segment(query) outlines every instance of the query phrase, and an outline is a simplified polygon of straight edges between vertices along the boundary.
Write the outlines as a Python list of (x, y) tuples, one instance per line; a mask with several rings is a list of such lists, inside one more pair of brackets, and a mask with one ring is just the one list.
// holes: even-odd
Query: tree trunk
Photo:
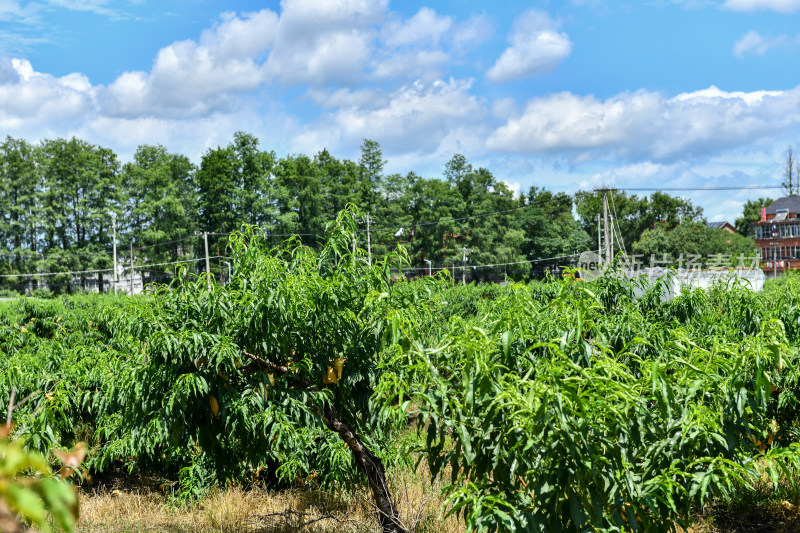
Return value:
[(344, 442), (349, 446), (357, 461), (367, 476), (370, 488), (372, 492), (374, 501), (378, 509), (380, 522), (383, 533), (407, 533), (407, 529), (402, 523), (397, 510), (391, 497), (386, 480), (385, 470), (380, 459), (373, 454), (362, 442), (346, 423), (339, 419), (333, 406), (326, 403), (323, 408), (322, 417), (324, 422), (329, 429), (337, 433)]
[[(383, 533), (407, 533), (407, 528), (402, 523), (397, 510), (392, 500), (386, 480), (385, 469), (380, 459), (373, 454), (363, 443), (349, 426), (339, 418), (334, 407), (329, 403), (325, 401), (321, 412), (315, 409), (322, 419), (328, 429), (337, 433), (348, 446), (367, 477), (374, 501), (379, 513), (379, 519)], [(271, 363), (258, 356), (243, 350), (242, 354), (254, 362), (250, 365), (241, 367), (239, 372), (246, 372), (252, 368), (268, 369), (282, 376), (288, 374), (288, 367)], [(309, 390), (318, 390), (298, 376), (299, 385)]]

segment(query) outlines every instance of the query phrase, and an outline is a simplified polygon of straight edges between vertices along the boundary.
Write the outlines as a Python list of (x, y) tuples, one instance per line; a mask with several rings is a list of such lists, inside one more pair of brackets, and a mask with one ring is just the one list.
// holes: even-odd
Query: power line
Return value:
[[(194, 262), (204, 261), (207, 259), (204, 257), (202, 258), (195, 258), (191, 259), (160, 263), (144, 263), (140, 265), (136, 265), (132, 268), (136, 269), (149, 267), (164, 266), (187, 263)], [(208, 258), (209, 260), (216, 259), (230, 259), (229, 256), (218, 255), (216, 256), (211, 256)], [(123, 267), (130, 269), (130, 265)]]
[[(466, 268), (485, 268), (505, 266), (524, 264), (531, 264), (545, 262), (562, 259), (579, 257), (580, 254), (572, 254), (568, 255), (556, 256), (552, 257), (512, 262), (490, 264), (470, 265), (466, 265)], [(414, 267), (404, 268), (400, 270), (428, 270), (427, 266), (423, 267)], [(438, 269), (441, 270), (450, 270), (449, 266), (444, 266)], [(456, 269), (463, 269), (463, 266), (460, 266)]]
[(191, 236), (180, 239), (178, 239), (157, 243), (149, 245), (145, 245), (133, 248), (135, 251), (140, 250), (177, 243), (199, 238), (196, 234), (195, 236)]
[(657, 188), (639, 187), (620, 187), (618, 188), (627, 191), (652, 191), (656, 192), (661, 191), (714, 191), (737, 190), (750, 190), (773, 189), (779, 189), (784, 187), (781, 185), (770, 185), (766, 186), (754, 185), (746, 185), (742, 186), (730, 186), (708, 187), (661, 187)]
[(4, 274), (0, 275), (0, 278), (23, 277), (23, 278), (38, 277), (38, 276), (45, 277), (61, 275), (89, 274), (94, 273), (109, 272), (113, 272), (113, 269), (99, 269), (79, 271), (50, 272), (39, 273), (11, 274)]
[[(62, 251), (56, 254), (45, 255), (34, 252), (15, 254), (0, 254), (0, 258), (29, 260), (33, 259), (40, 260), (47, 260), (49, 259), (60, 260), (82, 257), (97, 257), (102, 251), (91, 253), (77, 253), (62, 249)], [(196, 238), (195, 236), (179, 239), (152, 244), (133, 247), (134, 251), (142, 250), (190, 240)], [(130, 245), (130, 241), (127, 245), (117, 244), (121, 247), (126, 247)]]
[[(272, 233), (262, 230), (266, 238), (281, 237), (306, 236), (324, 236), (324, 233), (290, 233), (278, 234)], [(208, 232), (208, 236), (229, 236), (233, 234), (229, 232)], [(334, 222), (333, 220), (328, 222)]]
[[(71, 275), (88, 274), (110, 272), (114, 272), (112, 267), (107, 269), (97, 269), (77, 271), (48, 272), (34, 273), (6, 274), (0, 275), (0, 278), (23, 277), (21, 278), (42, 277), (48, 277), (62, 275)], [(205, 261), (205, 258), (195, 258), (183, 260), (161, 263), (134, 265), (133, 270), (145, 270), (149, 267), (165, 266), (179, 264), (196, 262), (201, 261)], [(218, 255), (209, 257), (209, 260), (214, 259), (230, 259), (229, 256)], [(122, 270), (130, 270), (131, 266), (125, 265)]]

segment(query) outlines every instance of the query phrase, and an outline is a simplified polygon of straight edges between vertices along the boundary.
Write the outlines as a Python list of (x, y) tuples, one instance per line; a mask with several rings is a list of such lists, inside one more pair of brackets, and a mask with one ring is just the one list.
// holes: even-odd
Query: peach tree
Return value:
[(259, 230), (252, 228), (231, 237), (233, 276), (224, 287), (205, 277), (193, 278), (184, 269), (172, 285), (157, 290), (152, 300), (143, 301), (136, 312), (120, 314), (113, 325), (117, 335), (130, 339), (132, 362), (107, 397), (122, 413), (107, 420), (105, 458), (135, 457), (139, 464), (179, 466), (184, 480), (200, 469), (216, 480), (241, 479), (265, 470), (281, 483), (315, 480), (328, 484), (367, 480), (384, 531), (404, 531), (387, 486), (384, 461), (393, 424), (370, 405), (374, 387), (379, 380), (387, 343), (386, 324), (393, 305), (397, 304), (389, 269), (401, 259), (395, 254), (371, 265), (353, 245), (358, 230), (351, 211), (342, 212), (318, 252), (293, 240), (271, 249)]

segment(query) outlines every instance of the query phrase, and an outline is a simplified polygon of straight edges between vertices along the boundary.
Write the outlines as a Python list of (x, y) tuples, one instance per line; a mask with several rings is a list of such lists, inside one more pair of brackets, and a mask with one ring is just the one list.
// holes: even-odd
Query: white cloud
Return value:
[(502, 183), (512, 192), (513, 198), (517, 199), (520, 196), (521, 186), (519, 182), (509, 182), (501, 180)]
[(451, 57), (449, 53), (439, 50), (418, 50), (410, 53), (395, 53), (385, 60), (378, 63), (374, 69), (374, 75), (379, 78), (407, 78), (416, 76), (428, 82), (441, 77), (444, 65), (448, 63)]
[[(0, 0), (0, 21), (6, 21), (28, 25), (38, 25), (41, 21), (40, 14), (45, 10), (45, 6), (37, 2), (28, 2), (23, 4), (17, 0)], [(5, 31), (9, 35), (12, 31)]]
[(509, 39), (511, 46), (507, 48), (487, 73), (487, 77), (493, 82), (504, 82), (536, 75), (552, 71), (557, 67), (559, 63), (571, 53), (572, 44), (567, 34), (558, 32), (558, 26), (547, 14), (534, 10), (530, 10), (517, 19)]
[(737, 11), (772, 10), (782, 13), (791, 13), (800, 10), (800, 0), (726, 0), (724, 6), (729, 9)]
[(70, 123), (80, 123), (86, 118), (95, 115), (96, 89), (92, 87), (87, 78), (79, 74), (72, 74), (58, 78), (51, 75), (36, 72), (28, 61), (18, 59), (0, 60), (3, 77), (0, 81), (0, 129), (10, 135), (24, 135), (34, 131), (36, 137), (41, 136), (41, 131), (51, 131)]
[[(350, 85), (360, 79), (371, 54), (371, 44), (375, 38), (376, 31), (373, 26), (384, 18), (387, 3), (362, 0), (283, 0), (280, 15), (268, 9), (246, 14), (223, 13), (215, 27), (203, 32), (198, 40), (186, 40), (173, 43), (159, 51), (150, 72), (126, 72), (110, 84), (102, 101), (108, 114), (129, 118), (144, 115), (180, 117), (203, 116), (220, 111), (231, 111), (236, 105), (236, 95), (252, 91), (271, 82), (287, 85)], [(442, 58), (430, 58), (441, 63)]]
[(374, 109), (388, 104), (390, 97), (385, 91), (374, 89), (365, 89), (353, 90), (345, 88), (332, 91), (317, 89), (311, 89), (305, 94), (317, 105), (324, 109), (350, 108), (357, 107), (364, 109)]
[(82, 11), (91, 12), (100, 15), (112, 17), (122, 17), (122, 11), (108, 7), (111, 2), (108, 0), (46, 0), (48, 4), (59, 7), (75, 11)]
[(463, 64), (465, 53), (482, 41), (491, 33), (491, 26), (485, 16), (472, 16), (466, 20), (457, 23), (452, 17), (440, 15), (430, 8), (423, 7), (414, 16), (404, 20), (396, 13), (390, 13), (387, 20), (380, 26), (380, 37), (374, 48), (374, 55), (371, 65), (370, 80), (379, 82), (396, 81), (403, 83), (418, 79), (426, 82), (432, 82), (445, 76), (448, 68), (456, 64)]
[(198, 42), (187, 40), (174, 43), (160, 50), (149, 73), (138, 71), (124, 73), (109, 86), (103, 101), (106, 113), (126, 117), (144, 115), (173, 116), (202, 115), (229, 107), (232, 93), (254, 90), (266, 80), (266, 74), (259, 58), (268, 51), (275, 38), (279, 17), (269, 9), (238, 17), (232, 14), (224, 14), (220, 22), (215, 28), (203, 32)]
[(23, 10), (21, 6), (17, 0), (0, 0), (0, 20), (7, 20), (20, 17), (23, 15)]
[(395, 48), (403, 46), (424, 44), (437, 45), (445, 33), (453, 27), (453, 21), (451, 17), (438, 15), (433, 9), (424, 6), (418, 13), (406, 20), (393, 20), (384, 25), (382, 29), (383, 41), (387, 46)]
[(518, 112), (517, 100), (507, 97), (505, 98), (500, 98), (492, 102), (491, 107), (491, 111), (493, 116), (498, 119), (504, 120), (508, 119)]
[(452, 32), (452, 43), (457, 50), (464, 50), (476, 47), (479, 44), (490, 38), (495, 32), (491, 19), (486, 15), (481, 14), (479, 15), (472, 15), (466, 20), (460, 23), (456, 24)]
[(362, 78), (363, 71), (371, 55), (372, 46), (377, 34), (374, 26), (385, 18), (388, 0), (283, 0), (277, 39), (267, 62), (267, 68), (272, 76), (283, 83), (291, 85), (310, 84), (319, 86), (331, 83), (343, 85), (353, 85)]
[(782, 92), (727, 93), (711, 86), (704, 90), (668, 98), (658, 93), (642, 90), (632, 93), (623, 93), (603, 101), (591, 96), (581, 96), (566, 92), (530, 100), (522, 114), (512, 118), (492, 133), (487, 142), (488, 149), (514, 153), (550, 153), (569, 152), (584, 160), (612, 154), (630, 160), (668, 161), (693, 156), (706, 156), (724, 150), (775, 137), (800, 125), (800, 87)]
[(440, 150), (454, 152), (466, 142), (475, 147), (482, 145), (481, 139), (487, 132), (484, 123), (486, 113), (481, 103), (469, 93), (471, 80), (450, 80), (424, 84), (419, 81), (392, 91), (383, 106), (364, 108), (356, 103), (323, 116), (295, 137), (294, 145), (302, 151), (313, 152), (325, 147), (332, 149), (349, 149), (360, 144), (362, 138), (377, 139), (388, 151), (405, 152), (435, 153)]
[(689, 93), (680, 93), (672, 99), (677, 102), (683, 102), (698, 101), (702, 99), (706, 101), (723, 100), (740, 100), (751, 106), (761, 104), (766, 97), (780, 97), (784, 91), (765, 91), (767, 90), (749, 92), (735, 91), (729, 92), (723, 91), (714, 86)]
[(633, 182), (635, 183), (644, 180), (651, 180), (656, 176), (660, 174), (671, 173), (674, 169), (655, 163), (648, 161), (644, 162), (618, 166), (592, 174), (591, 177), (585, 180), (580, 183), (581, 188), (585, 189), (594, 187), (609, 186)]
[(751, 30), (735, 43), (733, 48), (733, 52), (736, 56), (741, 58), (748, 54), (763, 55), (770, 49), (782, 44), (786, 40), (785, 36), (780, 36), (772, 38), (768, 38), (762, 37), (756, 30)]

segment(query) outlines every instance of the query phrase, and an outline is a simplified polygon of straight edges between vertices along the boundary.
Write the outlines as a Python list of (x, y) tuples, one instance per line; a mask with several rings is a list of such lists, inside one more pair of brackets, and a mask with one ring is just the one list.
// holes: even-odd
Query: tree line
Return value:
[[(110, 268), (114, 224), (120, 255), (132, 252), (147, 282), (163, 280), (172, 266), (154, 266), (203, 256), (205, 243), (197, 236), (207, 231), (211, 256), (224, 255), (228, 235), (246, 224), (258, 226), (276, 244), (294, 234), (306, 245), (318, 246), (326, 227), (347, 204), (355, 204), (363, 215), (360, 247), (366, 244), (366, 216), (370, 217), (370, 250), (377, 258), (401, 244), (407, 248), (412, 266), (459, 267), (466, 255), (472, 265), (510, 264), (577, 253), (596, 247), (596, 218), (602, 210), (600, 193), (583, 190), (574, 195), (533, 187), (517, 195), (488, 169), (474, 166), (458, 153), (445, 164), (442, 177), (423, 177), (412, 171), (405, 174), (385, 172), (386, 163), (378, 142), (364, 139), (359, 160), (338, 159), (325, 149), (314, 155), (293, 154), (282, 157), (260, 147), (257, 137), (238, 131), (228, 145), (206, 150), (198, 165), (160, 145), (141, 145), (127, 163), (111, 150), (77, 138), (45, 140), (35, 143), (8, 137), (0, 145), (0, 277), (0, 288), (28, 287), (22, 274), (104, 270)], [(646, 198), (615, 191), (611, 197), (623, 243), (634, 244), (646, 230), (666, 231), (685, 224), (704, 224), (702, 210), (688, 200), (657, 192)], [(72, 275), (50, 278), (50, 286), (68, 289)], [(505, 271), (517, 277), (531, 275), (530, 264)], [(492, 269), (470, 272), (470, 279), (489, 279)], [(210, 265), (217, 276), (225, 273), (221, 260)], [(94, 274), (79, 275), (81, 285)], [(100, 271), (100, 283), (110, 275)]]

